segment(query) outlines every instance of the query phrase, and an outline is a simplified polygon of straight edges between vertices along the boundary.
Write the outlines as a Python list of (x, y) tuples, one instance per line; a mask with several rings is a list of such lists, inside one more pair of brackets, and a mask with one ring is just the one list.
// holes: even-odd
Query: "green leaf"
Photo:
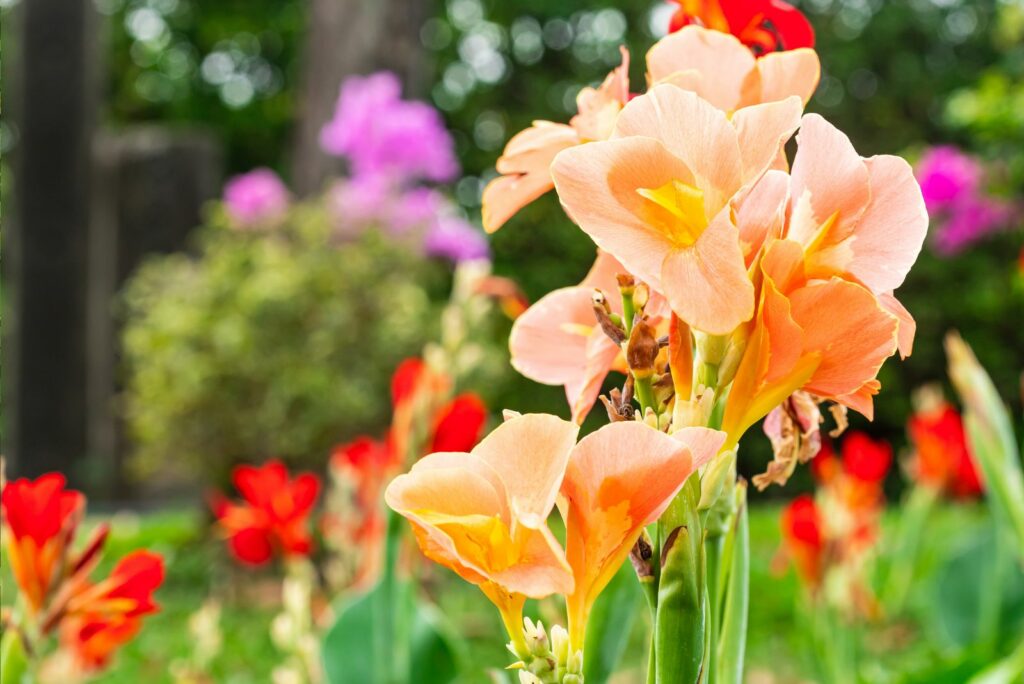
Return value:
[(968, 684), (1013, 684), (1024, 680), (1024, 640), (1022, 640), (1013, 653), (979, 673), (970, 680)]
[(396, 593), (392, 607), (395, 617), (395, 637), (386, 644), (381, 636), (379, 617), (381, 612), (387, 609), (388, 598), (383, 581), (364, 594), (350, 601), (339, 610), (337, 619), (325, 635), (323, 645), (323, 661), (328, 683), (334, 684), (447, 684), (457, 678), (459, 659), (457, 641), (434, 606), (427, 604), (416, 605), (410, 583), (395, 583)]
[(631, 564), (625, 562), (596, 601), (589, 618), (584, 653), (584, 672), (586, 684), (604, 684), (608, 680), (622, 656), (634, 623), (641, 600), (641, 592), (639, 584)]
[(954, 332), (945, 338), (950, 376), (962, 400), (965, 412), (964, 421), (973, 456), (981, 470), (986, 490), (986, 499), (999, 525), (1015, 540), (1020, 559), (1024, 563), (1024, 475), (1021, 468), (1019, 452), (1010, 417), (989, 376), (981, 366), (968, 345)]
[(27, 677), (29, 664), (22, 640), (14, 630), (7, 628), (0, 643), (0, 682), (15, 684), (26, 681)]

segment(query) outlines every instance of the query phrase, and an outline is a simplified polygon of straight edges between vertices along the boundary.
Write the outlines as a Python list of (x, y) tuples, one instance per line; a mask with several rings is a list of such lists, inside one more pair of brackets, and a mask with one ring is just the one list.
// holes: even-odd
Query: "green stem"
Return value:
[(623, 294), (621, 298), (622, 299), (623, 317), (623, 323), (627, 338), (631, 334), (635, 313), (635, 309), (632, 294), (628, 295)]
[(737, 483), (735, 494), (736, 512), (725, 555), (725, 566), (729, 572), (722, 585), (726, 588), (721, 620), (718, 649), (714, 656), (717, 660), (718, 681), (724, 684), (741, 684), (743, 680), (745, 648), (749, 607), (749, 525), (746, 501), (746, 483)]
[(1005, 569), (1009, 562), (1009, 553), (1007, 539), (1003, 529), (996, 527), (994, 536), (995, 552), (993, 562), (988, 570), (988, 580), (978, 587), (979, 595), (979, 641), (985, 650), (990, 654), (994, 653), (998, 643), (1001, 618), (1001, 612), (1005, 581)]
[(649, 406), (654, 412), (656, 416), (659, 413), (650, 377), (641, 378), (634, 375), (634, 391), (641, 408), (641, 415), (646, 415), (646, 410)]
[(709, 607), (706, 637), (710, 657), (706, 658), (705, 670), (709, 684), (715, 684), (717, 680), (716, 654), (718, 647), (718, 633), (720, 621), (720, 611), (722, 603), (722, 588), (721, 575), (723, 568), (723, 559), (725, 543), (724, 535), (708, 533), (705, 542), (706, 574), (707, 578)]
[(894, 616), (902, 614), (915, 577), (920, 551), (920, 544), (931, 513), (938, 496), (938, 491), (930, 487), (918, 486), (913, 489), (908, 497), (901, 516), (896, 541), (897, 553), (890, 559), (889, 571), (883, 596), (883, 603)]

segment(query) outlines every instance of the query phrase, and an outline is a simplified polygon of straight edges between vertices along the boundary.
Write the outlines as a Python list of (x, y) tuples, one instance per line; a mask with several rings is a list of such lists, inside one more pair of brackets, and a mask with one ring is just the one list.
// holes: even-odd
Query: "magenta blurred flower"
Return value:
[(427, 232), (424, 241), (424, 249), (428, 255), (445, 258), (457, 263), (470, 260), (488, 258), (490, 253), (487, 240), (483, 233), (458, 216), (440, 216)]
[(249, 228), (270, 222), (284, 216), (290, 203), (290, 193), (279, 177), (269, 168), (258, 168), (246, 173), (232, 177), (224, 186), (223, 199), (227, 212), (234, 223), (241, 227)]
[(950, 207), (935, 234), (935, 247), (938, 252), (947, 255), (952, 255), (960, 252), (970, 245), (1006, 226), (1013, 216), (1012, 206), (1002, 201), (979, 195), (962, 199)]
[(459, 172), (453, 142), (438, 111), (426, 103), (401, 99), (401, 86), (396, 76), (389, 72), (380, 72), (369, 76), (348, 78), (343, 84), (333, 119), (322, 128), (320, 138), (321, 148), (330, 154), (347, 157), (351, 164), (353, 177), (383, 176), (399, 183), (418, 180), (441, 181), (452, 180)]
[(915, 172), (921, 187), (926, 206), (930, 214), (946, 208), (960, 200), (974, 197), (978, 192), (982, 177), (982, 167), (976, 159), (951, 146), (937, 146), (928, 150), (918, 163)]

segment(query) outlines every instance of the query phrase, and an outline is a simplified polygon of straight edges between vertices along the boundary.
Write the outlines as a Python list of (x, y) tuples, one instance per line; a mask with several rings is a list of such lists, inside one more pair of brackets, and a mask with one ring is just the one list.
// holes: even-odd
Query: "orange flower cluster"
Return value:
[(670, 20), (669, 31), (675, 32), (688, 25), (696, 24), (734, 35), (756, 54), (766, 54), (779, 50), (790, 50), (814, 46), (814, 31), (805, 16), (793, 6), (780, 0), (673, 0), (679, 7)]
[(106, 579), (95, 583), (89, 578), (100, 559), (108, 531), (107, 525), (100, 525), (78, 553), (72, 550), (78, 528), (84, 516), (86, 501), (81, 493), (67, 488), (64, 475), (50, 472), (35, 480), (20, 479), (7, 483), (0, 497), (8, 556), (25, 612), (15, 622), (23, 638), (44, 637), (59, 632), (61, 647), (70, 654), (77, 671), (90, 672), (106, 667), (115, 651), (139, 631), (143, 617), (159, 610), (151, 597), (164, 579), (163, 559), (158, 554), (136, 550), (120, 560)]
[(814, 595), (820, 592), (830, 575), (837, 579), (831, 584), (841, 595), (829, 597), (847, 608), (865, 613), (874, 612), (873, 601), (863, 579), (863, 563), (877, 543), (881, 511), (884, 501), (882, 486), (892, 464), (892, 449), (888, 443), (873, 440), (863, 433), (853, 432), (844, 439), (840, 458), (835, 455), (829, 442), (824, 443), (820, 452), (810, 463), (819, 487), (816, 498), (806, 495), (795, 498), (782, 513), (783, 553), (791, 559), (799, 575)]

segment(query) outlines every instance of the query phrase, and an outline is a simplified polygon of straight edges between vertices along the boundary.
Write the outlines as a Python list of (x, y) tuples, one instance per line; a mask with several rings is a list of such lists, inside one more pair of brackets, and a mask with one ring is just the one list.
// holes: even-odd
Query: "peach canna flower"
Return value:
[(748, 273), (739, 230), (734, 222), (731, 202), (750, 188), (769, 168), (777, 164), (784, 144), (797, 128), (803, 103), (797, 98), (745, 108), (730, 118), (693, 93), (665, 83), (632, 100), (620, 114), (611, 139), (566, 150), (559, 154), (551, 168), (560, 199), (572, 219), (604, 250), (615, 256), (629, 271), (665, 296), (674, 312), (693, 329), (716, 335), (727, 334), (754, 315), (754, 288)]
[[(627, 372), (621, 348), (599, 326), (595, 317), (593, 299), (595, 289), (603, 292), (614, 313), (622, 316), (622, 305), (616, 275), (628, 273), (626, 269), (615, 257), (599, 249), (595, 263), (586, 277), (579, 285), (555, 290), (539, 300), (517, 319), (512, 328), (509, 343), (512, 367), (528, 378), (544, 384), (564, 386), (574, 423), (582, 423), (593, 406), (609, 371)], [(653, 291), (646, 310), (655, 325), (665, 317), (666, 307), (662, 297)]]
[(411, 522), (422, 553), (478, 586), (498, 608), (513, 640), (522, 633), (522, 607), (526, 597), (540, 598), (555, 593), (571, 594), (574, 580), (563, 551), (545, 523), (556, 498), (578, 431), (578, 426), (550, 415), (532, 414), (513, 417), (495, 429), (469, 453), (442, 452), (428, 455), (390, 483), (384, 495), (388, 505)]
[(873, 410), (872, 396), (881, 388), (876, 376), (883, 362), (898, 351), (905, 357), (911, 353), (915, 328), (913, 319), (891, 292), (901, 284), (920, 251), (928, 221), (921, 192), (909, 165), (901, 158), (886, 155), (862, 159), (845, 136), (817, 115), (806, 115), (803, 120), (791, 178), (769, 171), (740, 204), (737, 214), (741, 235), (747, 235), (749, 246), (761, 241), (764, 247), (751, 249), (747, 257), (759, 260), (761, 283), (757, 317), (725, 411), (724, 426), (733, 440), (798, 388), (854, 409), (871, 418)]
[(645, 526), (658, 519), (692, 473), (717, 454), (725, 439), (724, 433), (704, 428), (684, 428), (669, 436), (638, 422), (626, 421), (608, 424), (580, 441), (573, 450), (561, 489), (560, 508), (566, 521), (567, 557), (575, 579), (575, 589), (567, 598), (571, 651), (582, 648), (586, 623), (593, 603), (625, 560)]
[(502, 175), (490, 182), (484, 190), (482, 198), (482, 212), (483, 226), (488, 233), (494, 233), (519, 210), (553, 188), (549, 167), (555, 156), (564, 149), (590, 141), (606, 139), (610, 134), (618, 114), (629, 98), (629, 53), (622, 47), (622, 64), (611, 72), (599, 88), (583, 88), (577, 98), (578, 112), (567, 125), (540, 120), (511, 138), (496, 165), (497, 171)]
[(791, 96), (798, 96), (805, 104), (814, 93), (820, 78), (820, 62), (815, 50), (806, 47), (782, 52), (773, 52), (757, 57), (733, 35), (691, 24), (659, 40), (647, 53), (648, 78), (651, 84), (670, 83), (694, 92), (721, 110), (730, 113), (752, 105), (783, 100)]

